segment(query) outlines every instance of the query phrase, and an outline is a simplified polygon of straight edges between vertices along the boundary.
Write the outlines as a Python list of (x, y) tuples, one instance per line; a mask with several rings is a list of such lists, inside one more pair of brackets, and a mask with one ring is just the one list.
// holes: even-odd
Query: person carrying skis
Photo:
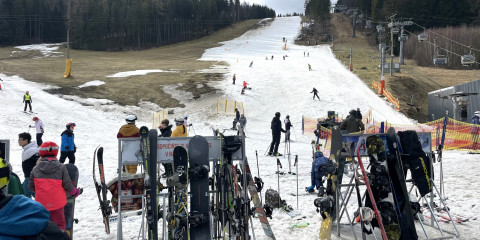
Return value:
[(42, 204), (22, 195), (12, 195), (7, 193), (6, 189), (12, 179), (13, 172), (11, 170), (11, 166), (7, 161), (0, 158), (0, 239), (47, 239), (70, 240), (69, 236), (57, 226), (54, 222), (50, 221), (50, 215), (49, 213)]
[(472, 145), (473, 150), (476, 150), (478, 148), (478, 144), (480, 131), (480, 111), (476, 111), (474, 114), (473, 118), (472, 116), (471, 124), (473, 124), (471, 127), (471, 132), (473, 139), (473, 147)]
[(239, 121), (240, 117), (240, 113), (238, 109), (239, 108), (235, 108), (235, 119), (233, 121), (233, 128), (232, 126), (231, 130), (237, 130), (237, 124)]
[(60, 163), (64, 163), (67, 157), (69, 158), (69, 163), (74, 165), (75, 161), (75, 157), (76, 147), (74, 140), (74, 134), (73, 132), (76, 125), (75, 123), (67, 123), (66, 126), (66, 130), (63, 131), (61, 135), (61, 153), (59, 161)]
[(289, 118), (289, 116), (288, 114), (284, 120), (286, 133), (285, 134), (285, 142), (290, 141), (290, 128), (293, 127)]
[(324, 169), (323, 167), (327, 164), (329, 159), (325, 157), (321, 151), (316, 151), (314, 155), (314, 161), (312, 162), (311, 177), (311, 186), (307, 187), (306, 190), (307, 192), (312, 193), (314, 192), (315, 188), (319, 191), (318, 196), (320, 197), (324, 195), (325, 193), (325, 189), (323, 185), (323, 178), (326, 174)]
[(282, 132), (287, 132), (282, 128), (282, 124), (280, 118), (281, 113), (276, 111), (275, 116), (272, 120), (271, 124), (272, 136), (272, 140), (269, 151), (269, 156), (282, 156), (282, 154), (278, 153), (278, 148), (280, 143), (281, 133)]
[(42, 121), (37, 117), (36, 116), (32, 119), (35, 123), (35, 125), (34, 126), (30, 125), (29, 128), (35, 128), (36, 130), (36, 141), (38, 146), (39, 146), (43, 143), (42, 138), (44, 131), (44, 125)]
[(320, 101), (320, 99), (318, 95), (318, 90), (315, 88), (314, 87), (311, 93), (315, 94), (313, 96), (313, 100), (314, 100), (316, 96)]
[(234, 74), (232, 79), (233, 81), (233, 85), (235, 85), (236, 78), (236, 74)]
[(24, 175), (25, 179), (22, 185), (25, 193), (25, 196), (29, 198), (36, 195), (32, 192), (28, 188), (30, 175), (32, 170), (35, 166), (39, 157), (39, 150), (37, 145), (35, 142), (31, 142), (31, 134), (24, 132), (18, 135), (18, 143), (22, 148), (22, 168)]
[(171, 127), (172, 129), (172, 125), (169, 125), (169, 120), (167, 119), (165, 119), (161, 121), (161, 125), (158, 127), (160, 131), (159, 137), (170, 137), (172, 133)]
[(359, 119), (357, 117), (357, 112), (356, 110), (352, 110), (349, 112), (349, 116), (341, 123), (340, 128), (341, 130), (345, 130), (349, 133), (352, 133), (363, 132), (365, 129), (363, 122)]
[(39, 149), (40, 159), (38, 164), (34, 167), (30, 176), (29, 189), (36, 193), (35, 200), (43, 205), (50, 213), (50, 217), (51, 221), (57, 224), (59, 228), (65, 230), (66, 226), (64, 207), (67, 203), (66, 198), (66, 191), (75, 198), (79, 196), (82, 192), (82, 190), (73, 186), (66, 167), (58, 161), (56, 157), (58, 153), (59, 148), (57, 144), (53, 142), (47, 141), (41, 145)]
[(188, 132), (186, 127), (184, 124), (184, 119), (179, 117), (180, 118), (175, 118), (175, 121), (176, 127), (173, 131), (171, 135), (171, 137), (188, 137)]
[(25, 93), (23, 99), (23, 103), (25, 103), (24, 110), (24, 112), (26, 112), (27, 106), (28, 104), (30, 111), (31, 112), (32, 112), (32, 108), (31, 103), (33, 102), (32, 99), (31, 94), (30, 96), (29, 91), (25, 91), (27, 92)]
[[(244, 115), (245, 114), (241, 114), (241, 115), (238, 121), (240, 125), (240, 127), (239, 131), (242, 131), (242, 133), (241, 133), (244, 137), (245, 135), (245, 129), (247, 121)], [(236, 133), (239, 135), (240, 135), (240, 133)]]
[[(126, 124), (122, 125), (117, 134), (117, 139), (120, 138), (125, 138), (140, 137), (139, 130), (139, 129), (135, 124), (136, 119), (137, 121), (137, 117), (134, 115), (129, 115), (125, 118)], [(135, 174), (137, 171), (137, 165), (135, 164), (131, 164), (129, 165), (125, 165), (123, 171), (131, 174)]]

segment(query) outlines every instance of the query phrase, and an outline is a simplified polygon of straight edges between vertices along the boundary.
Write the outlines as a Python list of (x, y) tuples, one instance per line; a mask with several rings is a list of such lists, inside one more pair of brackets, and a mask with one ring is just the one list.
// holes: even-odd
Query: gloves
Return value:
[(79, 188), (75, 188), (75, 187), (68, 193), (73, 197), (75, 198), (78, 197), (81, 193), (82, 195), (83, 189)]

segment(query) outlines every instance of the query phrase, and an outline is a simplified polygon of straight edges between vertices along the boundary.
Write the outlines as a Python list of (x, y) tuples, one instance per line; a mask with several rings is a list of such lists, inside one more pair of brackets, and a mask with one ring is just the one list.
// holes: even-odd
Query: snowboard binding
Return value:
[(329, 213), (331, 216), (332, 210), (333, 212), (333, 207), (335, 203), (333, 196), (326, 196), (328, 197), (318, 198), (314, 200), (314, 205), (318, 208), (315, 210), (321, 214), (323, 219), (326, 219), (327, 217), (325, 214), (325, 212)]

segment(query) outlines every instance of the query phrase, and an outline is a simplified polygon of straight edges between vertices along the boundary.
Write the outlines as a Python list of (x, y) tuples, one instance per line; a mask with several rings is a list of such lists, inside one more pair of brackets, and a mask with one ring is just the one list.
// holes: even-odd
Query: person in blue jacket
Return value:
[(326, 174), (324, 168), (323, 170), (323, 166), (324, 166), (328, 163), (329, 159), (325, 157), (321, 151), (317, 151), (314, 155), (314, 161), (312, 162), (311, 179), (311, 186), (307, 187), (306, 190), (308, 192), (313, 193), (315, 188), (319, 191), (318, 196), (323, 196), (325, 192), (325, 189), (323, 185), (323, 178)]
[(76, 125), (75, 123), (68, 123), (66, 126), (67, 129), (61, 134), (61, 153), (59, 161), (63, 164), (68, 156), (69, 159), (69, 163), (74, 165), (75, 161), (75, 157), (76, 147), (74, 140), (74, 134), (73, 132)]
[(5, 240), (36, 239), (48, 239), (69, 240), (69, 236), (50, 220), (50, 214), (41, 204), (23, 195), (11, 195), (6, 193), (6, 186), (8, 185), (11, 172), (11, 168), (8, 162), (2, 159), (0, 162), (0, 239)]

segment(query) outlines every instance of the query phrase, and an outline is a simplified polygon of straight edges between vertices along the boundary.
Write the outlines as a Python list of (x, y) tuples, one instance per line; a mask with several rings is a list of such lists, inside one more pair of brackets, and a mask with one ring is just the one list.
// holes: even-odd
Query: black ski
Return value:
[[(109, 216), (111, 215), (112, 211), (109, 200), (107, 200), (107, 187), (105, 181), (104, 169), (103, 164), (103, 147), (97, 147), (95, 150), (93, 160), (93, 178), (96, 191), (100, 206), (100, 209), (102, 213), (104, 225), (105, 225), (105, 230), (107, 234), (110, 234), (109, 221)], [(98, 168), (100, 175), (100, 183), (98, 183), (96, 178), (95, 171), (96, 173), (95, 164), (96, 161), (98, 161)]]
[[(64, 212), (66, 224), (66, 231), (70, 238), (71, 239), (73, 239), (73, 225), (74, 223), (78, 223), (78, 220), (74, 218), (75, 201), (75, 197), (73, 197), (67, 192), (66, 191), (67, 201), (67, 202), (64, 208)], [(78, 168), (75, 165), (71, 164), (65, 164), (65, 166), (68, 172), (71, 181), (74, 187), (77, 187), (77, 185), (79, 174)], [(82, 191), (81, 188), (80, 191)]]

